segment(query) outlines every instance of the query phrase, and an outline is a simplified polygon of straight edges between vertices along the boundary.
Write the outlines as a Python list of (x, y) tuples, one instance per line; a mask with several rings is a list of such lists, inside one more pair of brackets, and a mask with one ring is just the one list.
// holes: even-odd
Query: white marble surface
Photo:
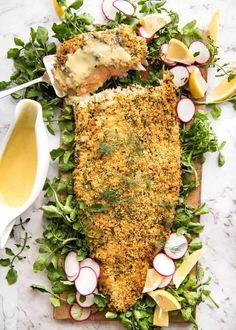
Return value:
[[(202, 236), (208, 248), (202, 262), (207, 270), (207, 274), (214, 278), (211, 287), (214, 298), (218, 301), (221, 307), (218, 311), (208, 302), (198, 309), (198, 319), (201, 329), (208, 330), (236, 330), (236, 324), (236, 256), (235, 252), (236, 242), (236, 113), (229, 104), (224, 104), (222, 116), (219, 121), (213, 121), (213, 125), (218, 135), (220, 140), (226, 140), (227, 144), (224, 151), (226, 162), (224, 168), (218, 168), (216, 162), (216, 155), (209, 155), (203, 169), (202, 201), (206, 202), (211, 211), (209, 215), (202, 217), (202, 222), (207, 226)], [(32, 235), (31, 248), (27, 253), (28, 258), (17, 265), (19, 277), (16, 285), (8, 286), (5, 281), (5, 268), (0, 267), (0, 330), (51, 329), (72, 329), (79, 326), (73, 323), (57, 322), (52, 319), (52, 309), (45, 295), (33, 292), (30, 288), (30, 283), (40, 283), (49, 284), (44, 274), (36, 275), (32, 273), (32, 264), (37, 255), (37, 247), (34, 239), (40, 236), (42, 231), (43, 221), (41, 213), (38, 209), (42, 203), (42, 197), (40, 197), (31, 209), (22, 218), (29, 217), (33, 218), (26, 228)], [(30, 0), (1, 0), (0, 8), (0, 80), (7, 80), (12, 68), (12, 62), (6, 59), (6, 51), (13, 46), (13, 36), (27, 38), (30, 26), (36, 27), (42, 25), (49, 27), (57, 18), (51, 4), (51, 0), (34, 1)], [(221, 54), (225, 61), (236, 60), (235, 52), (236, 48), (235, 38), (236, 24), (235, 16), (236, 6), (235, 0), (190, 0), (186, 1), (176, 0), (167, 0), (168, 7), (178, 11), (182, 24), (196, 17), (202, 27), (206, 25), (215, 9), (221, 9), (220, 40)], [(15, 104), (10, 98), (0, 99), (0, 140), (3, 137), (11, 120)], [(80, 329), (123, 329), (118, 323), (114, 322), (87, 322), (80, 325)], [(100, 17), (100, 0), (88, 0), (83, 7)], [(170, 329), (190, 329), (190, 326), (183, 326), (171, 325)], [(50, 169), (50, 177), (56, 171), (55, 165), (51, 164)], [(58, 139), (50, 137), (51, 145), (57, 145)], [(209, 78), (212, 87), (215, 82), (212, 72)], [(13, 245), (13, 241), (7, 245)]]

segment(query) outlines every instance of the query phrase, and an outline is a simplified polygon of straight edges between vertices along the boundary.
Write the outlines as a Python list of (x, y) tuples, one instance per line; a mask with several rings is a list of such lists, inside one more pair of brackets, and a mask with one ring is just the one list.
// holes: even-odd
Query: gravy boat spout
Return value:
[[(16, 218), (29, 208), (36, 199), (42, 190), (47, 174), (50, 159), (49, 154), (49, 147), (46, 129), (43, 120), (41, 103), (27, 99), (23, 99), (17, 104), (13, 121), (10, 126), (5, 138), (1, 144), (0, 148), (0, 172), (3, 178), (0, 182), (0, 250), (4, 247), (14, 224)], [(13, 156), (13, 161), (5, 161), (7, 156), (7, 151), (10, 147), (14, 136), (17, 142), (18, 135), (14, 135), (18, 126), (21, 119), (23, 127), (29, 127), (26, 125), (30, 125), (30, 131), (33, 134), (34, 148), (32, 149), (35, 156), (35, 165), (33, 169), (33, 172), (27, 169), (22, 172), (21, 183), (22, 181), (22, 194), (20, 189), (17, 190), (18, 196), (21, 200), (19, 205), (9, 202), (9, 199), (14, 198), (15, 190), (7, 189), (7, 194), (8, 202), (4, 197), (4, 188), (8, 188), (8, 182), (6, 178), (3, 188), (4, 176), (8, 177), (8, 178), (15, 174), (10, 172), (13, 168), (17, 169), (17, 158), (25, 159), (26, 151), (29, 150), (30, 136), (21, 137), (21, 147), (16, 149), (16, 157)], [(27, 195), (24, 199), (24, 186), (28, 187)], [(32, 177), (31, 182), (33, 184), (27, 186), (30, 176)], [(14, 184), (14, 180), (10, 180), (10, 184)], [(1, 166), (4, 162), (4, 170)], [(22, 164), (27, 164), (28, 160)], [(21, 173), (18, 172), (18, 178)], [(16, 163), (13, 164), (15, 159)], [(23, 154), (20, 154), (22, 150)]]

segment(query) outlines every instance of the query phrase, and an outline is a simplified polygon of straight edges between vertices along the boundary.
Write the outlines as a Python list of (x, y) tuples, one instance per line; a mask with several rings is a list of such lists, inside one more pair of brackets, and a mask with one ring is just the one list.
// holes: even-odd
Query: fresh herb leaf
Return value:
[(47, 266), (48, 264), (48, 258), (43, 256), (38, 256), (38, 257), (34, 263), (33, 266), (33, 271), (36, 273), (43, 271)]
[(107, 305), (107, 300), (105, 296), (101, 294), (95, 294), (94, 297), (94, 302), (100, 310), (103, 310)]
[(6, 255), (10, 256), (14, 256), (14, 251), (13, 253), (12, 249), (8, 248), (5, 248), (5, 251)]
[(12, 48), (8, 50), (7, 54), (7, 58), (11, 58), (15, 59), (19, 57), (20, 53), (20, 49), (16, 48)]
[(46, 28), (41, 26), (40, 25), (37, 29), (36, 34), (36, 39), (39, 44), (43, 46), (45, 45), (48, 40), (48, 32)]
[(80, 8), (83, 4), (83, 0), (78, 0), (74, 2), (69, 6), (69, 8), (76, 9), (76, 10)]
[(184, 26), (181, 32), (182, 38), (182, 40), (188, 47), (192, 41), (202, 39), (202, 34), (200, 30), (196, 25), (197, 25), (197, 21), (196, 20), (192, 20)]
[(219, 151), (218, 160), (218, 164), (220, 167), (224, 166), (225, 162), (225, 158), (223, 154), (220, 152)]
[(15, 36), (14, 41), (15, 45), (22, 47), (24, 47), (24, 42), (20, 39), (16, 37)]
[(6, 279), (9, 285), (13, 285), (12, 284), (16, 283), (17, 279), (17, 271), (12, 267), (11, 267), (8, 272), (6, 276)]
[(67, 302), (70, 306), (71, 305), (75, 302), (75, 294), (76, 293), (73, 292), (69, 293), (69, 294), (67, 298)]
[(61, 148), (56, 148), (58, 149), (53, 149), (50, 153), (52, 161), (53, 160), (55, 160), (60, 157), (64, 154), (65, 150)]
[(60, 307), (60, 299), (57, 298), (53, 296), (49, 297), (49, 299), (53, 307)]
[(213, 119), (217, 120), (221, 115), (222, 110), (220, 106), (216, 104), (215, 104), (212, 106), (210, 111)]
[(3, 258), (1, 259), (0, 260), (0, 265), (4, 267), (6, 267), (10, 265), (10, 259), (8, 258), (4, 258), (6, 259)]
[(0, 90), (6, 89), (11, 83), (11, 81), (0, 81)]
[(194, 252), (194, 251), (202, 248), (202, 240), (198, 237), (197, 237), (193, 239), (190, 243), (188, 247), (188, 249), (190, 253)]
[(109, 319), (114, 319), (118, 317), (117, 313), (115, 312), (108, 311), (105, 315), (106, 318)]

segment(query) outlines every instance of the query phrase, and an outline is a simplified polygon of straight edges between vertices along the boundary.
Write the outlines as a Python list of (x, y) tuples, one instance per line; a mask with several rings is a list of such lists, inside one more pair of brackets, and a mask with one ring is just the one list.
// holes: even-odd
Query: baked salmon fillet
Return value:
[(94, 92), (113, 76), (124, 76), (130, 69), (134, 69), (147, 55), (147, 47), (145, 39), (137, 36), (130, 26), (122, 25), (117, 28), (109, 30), (81, 34), (73, 38), (66, 41), (59, 46), (57, 50), (57, 60), (54, 69), (55, 82), (66, 94), (79, 95), (83, 95), (87, 93)]
[(180, 164), (181, 151), (180, 147), (179, 126), (175, 111), (177, 97), (175, 88), (170, 77), (166, 76), (160, 87), (143, 88), (139, 87), (130, 87), (124, 90), (107, 90), (94, 95), (87, 99), (75, 97), (70, 99), (69, 103), (74, 105), (76, 129), (76, 168), (74, 172), (74, 187), (78, 202), (84, 202), (84, 209), (82, 219), (85, 229), (86, 238), (91, 257), (96, 259), (101, 267), (101, 274), (99, 280), (100, 291), (108, 298), (110, 309), (117, 311), (127, 311), (141, 297), (147, 272), (155, 255), (162, 247), (170, 232), (171, 225), (175, 215), (175, 208), (178, 201), (181, 175)]

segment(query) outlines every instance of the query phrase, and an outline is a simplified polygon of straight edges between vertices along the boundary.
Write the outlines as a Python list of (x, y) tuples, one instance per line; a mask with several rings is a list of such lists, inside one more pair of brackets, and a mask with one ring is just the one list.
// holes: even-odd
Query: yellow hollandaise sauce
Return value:
[(17, 121), (0, 160), (0, 198), (1, 202), (13, 208), (17, 208), (23, 205), (29, 197), (32, 191), (36, 175), (37, 165), (37, 151), (35, 129), (35, 123), (37, 115), (36, 111), (33, 107), (29, 109), (26, 107), (21, 113)]

